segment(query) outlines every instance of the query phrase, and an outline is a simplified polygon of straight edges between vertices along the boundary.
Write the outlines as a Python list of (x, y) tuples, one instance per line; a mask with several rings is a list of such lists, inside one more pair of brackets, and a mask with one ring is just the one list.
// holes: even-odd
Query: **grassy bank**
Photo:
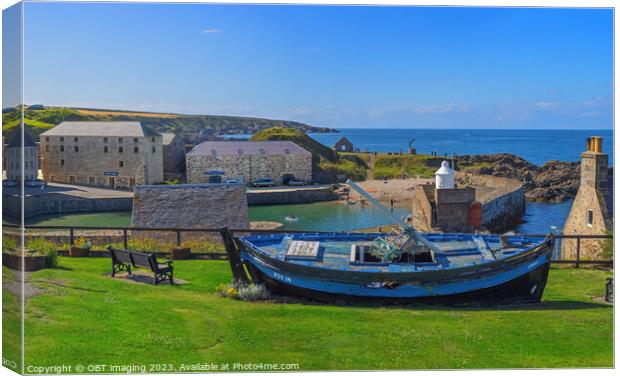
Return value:
[[(108, 275), (110, 264), (109, 259), (71, 259), (60, 257), (60, 269), (38, 271), (31, 275), (31, 281), (40, 293), (30, 298), (26, 307), (26, 364), (40, 366), (58, 364), (170, 364), (178, 371), (181, 364), (212, 362), (223, 363), (298, 363), (301, 370), (338, 369), (402, 369), (540, 367), (611, 367), (613, 363), (612, 331), (613, 307), (591, 299), (603, 294), (607, 272), (579, 269), (552, 269), (542, 305), (477, 309), (401, 306), (395, 307), (345, 306), (308, 303), (245, 302), (218, 297), (214, 292), (215, 287), (230, 280), (229, 266), (226, 261), (175, 261), (175, 276), (190, 282), (179, 286), (153, 286), (111, 279)], [(5, 326), (5, 345), (12, 334)]]

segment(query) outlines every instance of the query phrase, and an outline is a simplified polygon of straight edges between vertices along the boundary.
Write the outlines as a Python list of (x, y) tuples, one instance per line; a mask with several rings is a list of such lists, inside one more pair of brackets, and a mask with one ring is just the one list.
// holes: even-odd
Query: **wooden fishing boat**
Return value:
[[(244, 236), (236, 239), (241, 261), (248, 267), (253, 278), (264, 283), (271, 289), (279, 293), (292, 294), (331, 300), (335, 298), (341, 299), (418, 300), (476, 304), (530, 302), (540, 301), (547, 281), (552, 249), (552, 238), (529, 238), (522, 236), (510, 236), (463, 234), (421, 234), (404, 222), (388, 233), (287, 233)], [(389, 211), (369, 196), (364, 196), (391, 215)], [(348, 182), (361, 193), (367, 194), (353, 183)]]

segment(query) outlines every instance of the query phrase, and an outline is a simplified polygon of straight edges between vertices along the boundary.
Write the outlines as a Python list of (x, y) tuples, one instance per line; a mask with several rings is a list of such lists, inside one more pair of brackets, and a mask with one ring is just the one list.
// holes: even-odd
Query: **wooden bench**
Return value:
[(173, 284), (173, 270), (172, 261), (165, 261), (162, 265), (156, 258), (154, 254), (130, 251), (129, 250), (117, 249), (110, 246), (108, 247), (112, 260), (112, 276), (114, 277), (116, 273), (125, 270), (131, 275), (131, 267), (142, 267), (150, 269), (154, 274), (153, 284), (157, 284), (168, 279), (170, 284)]

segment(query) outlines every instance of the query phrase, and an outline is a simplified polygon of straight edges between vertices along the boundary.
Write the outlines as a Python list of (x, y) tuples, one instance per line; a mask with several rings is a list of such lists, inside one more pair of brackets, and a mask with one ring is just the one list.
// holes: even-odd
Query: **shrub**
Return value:
[(270, 298), (270, 292), (263, 284), (255, 284), (243, 285), (232, 283), (228, 284), (221, 284), (216, 287), (216, 292), (219, 296), (241, 300), (248, 301), (264, 300)]
[(247, 301), (264, 300), (270, 298), (270, 293), (268, 289), (262, 284), (249, 284), (251, 285), (244, 286), (239, 288), (237, 294), (238, 298), (242, 300)]
[(35, 238), (27, 241), (27, 245), (28, 253), (31, 255), (42, 255), (48, 257), (47, 263), (48, 267), (52, 268), (56, 268), (58, 264), (58, 258), (57, 245), (54, 243), (43, 238)]

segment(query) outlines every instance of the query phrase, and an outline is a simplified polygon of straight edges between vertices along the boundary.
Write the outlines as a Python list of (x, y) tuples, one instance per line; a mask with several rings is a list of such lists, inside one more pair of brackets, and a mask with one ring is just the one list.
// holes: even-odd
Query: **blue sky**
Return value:
[(26, 103), (187, 113), (253, 116), (296, 120), (320, 126), (343, 127), (432, 128), (612, 128), (613, 66), (613, 12), (605, 9), (428, 8), (413, 7), (259, 6), (191, 4), (99, 4), (25, 3), (24, 87)]

